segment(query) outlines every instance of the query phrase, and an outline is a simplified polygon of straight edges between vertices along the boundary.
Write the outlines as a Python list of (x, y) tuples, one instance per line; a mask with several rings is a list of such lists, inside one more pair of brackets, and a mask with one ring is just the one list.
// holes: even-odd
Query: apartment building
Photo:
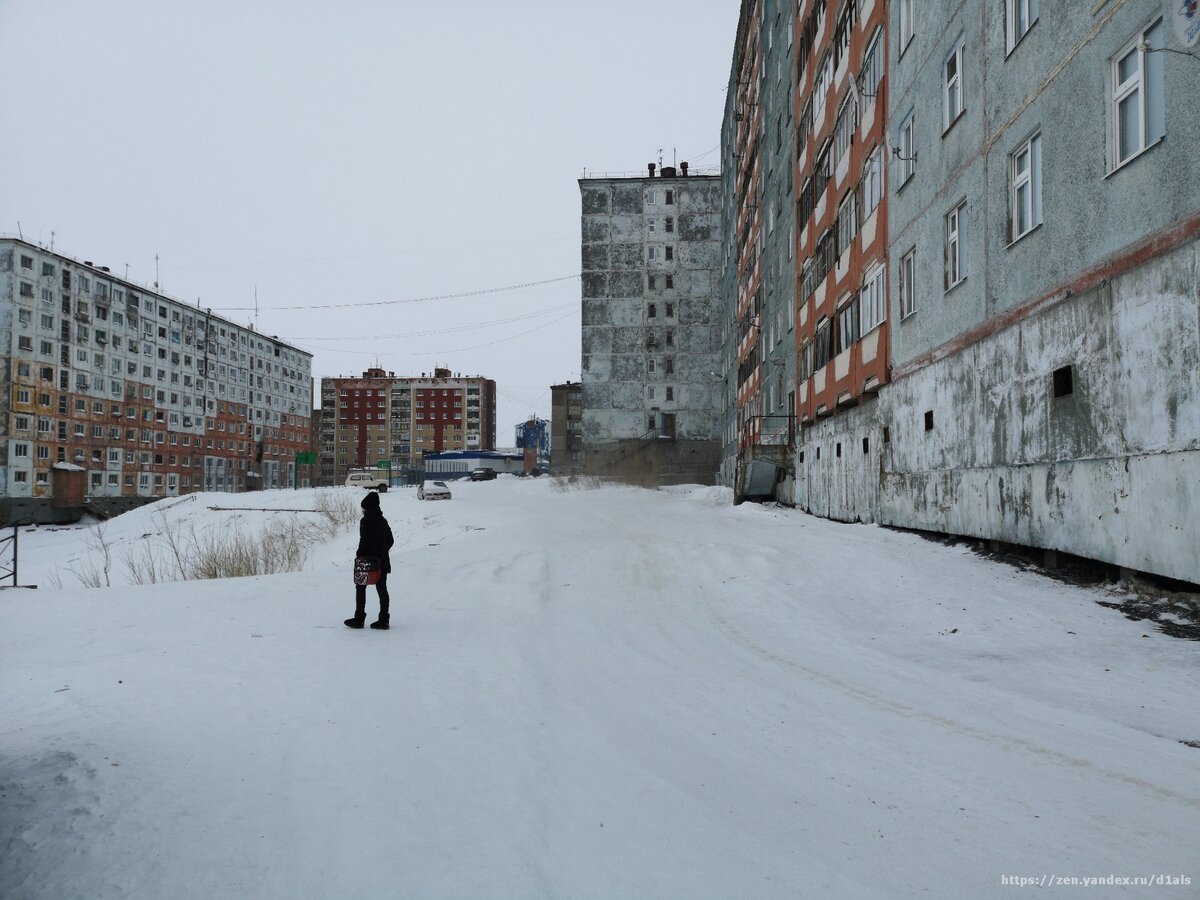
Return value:
[(582, 466), (582, 384), (569, 382), (551, 386), (551, 420), (550, 467), (553, 474), (564, 475), (576, 474)]
[(375, 367), (365, 371), (362, 376), (327, 377), (321, 380), (322, 413), (319, 458), (322, 484), (342, 484), (349, 470), (383, 464), (396, 469), (405, 466), (419, 466), (426, 452), (494, 450), (496, 437), (495, 381), (478, 376), (465, 377), (444, 367), (418, 376), (399, 376)]
[(720, 355), (720, 298), (721, 196), (718, 176), (689, 174), (687, 162), (677, 167), (648, 165), (646, 175), (594, 176), (579, 180), (582, 208), (582, 470), (590, 474), (649, 484), (690, 482), (713, 483), (719, 465), (722, 398), (718, 370)]
[(722, 135), (725, 207), (722, 292), (728, 320), (722, 323), (727, 358), (736, 362), (721, 373), (732, 380), (732, 414), (725, 419), (721, 482), (737, 486), (740, 473), (755, 459), (764, 459), (781, 470), (780, 499), (791, 500), (791, 457), (797, 425), (796, 283), (797, 261), (797, 110), (795, 69), (797, 48), (796, 5), (782, 0), (747, 0), (742, 4), (730, 73)]
[(310, 449), (312, 395), (311, 354), (111, 273), (110, 268), (79, 260), (19, 238), (0, 238), (0, 379), (0, 495), (12, 498), (49, 498), (53, 485), (52, 471), (56, 462), (85, 468), (91, 497), (160, 497), (202, 490), (225, 491), (294, 486), (305, 481), (306, 470), (296, 470), (296, 454)]
[[(881, 193), (887, 198), (886, 230), (892, 383), (871, 403), (806, 428), (800, 449), (805, 473), (796, 502), (823, 515), (982, 537), (1068, 553), (1200, 582), (1200, 551), (1194, 539), (1200, 466), (1200, 336), (1196, 327), (1200, 244), (1200, 121), (1195, 114), (1196, 65), (1174, 24), (1182, 12), (1154, 0), (1003, 1), (890, 0), (886, 28), (888, 103), (874, 114), (887, 128)], [(801, 399), (814, 414), (842, 396), (837, 371)]]

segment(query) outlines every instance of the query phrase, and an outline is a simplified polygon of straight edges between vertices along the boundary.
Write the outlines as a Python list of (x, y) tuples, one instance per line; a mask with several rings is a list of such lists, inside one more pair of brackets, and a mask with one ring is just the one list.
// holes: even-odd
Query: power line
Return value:
[(359, 341), (371, 339), (391, 339), (428, 336), (463, 332), (521, 321), (561, 311), (565, 309), (579, 307), (578, 301), (571, 302), (516, 316), (469, 324), (463, 324), (436, 329), (403, 333), (387, 334), (368, 333), (350, 336), (314, 336), (300, 335), (299, 339), (314, 341)]
[[(329, 304), (272, 306), (259, 308), (279, 310), (307, 310), (353, 308), (423, 303), (444, 300), (460, 299), (512, 291), (581, 278), (580, 273), (571, 275), (504, 286), (488, 288), (472, 291), (403, 299)], [(211, 307), (215, 310), (226, 311), (242, 311), (256, 309), (252, 307)]]

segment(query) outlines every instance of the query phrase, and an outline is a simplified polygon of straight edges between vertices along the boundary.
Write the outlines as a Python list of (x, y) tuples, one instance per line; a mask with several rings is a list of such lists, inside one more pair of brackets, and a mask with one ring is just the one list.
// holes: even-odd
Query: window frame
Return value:
[(964, 218), (966, 203), (965, 197), (948, 211), (944, 217), (944, 292), (948, 292), (966, 280), (964, 245)]
[[(881, 262), (876, 262), (867, 268), (858, 299), (861, 305), (859, 316), (859, 336), (860, 340), (887, 321), (886, 293), (886, 266)], [(868, 311), (880, 313), (877, 319), (867, 315)], [(868, 291), (871, 295), (868, 302)]]
[(916, 275), (915, 256), (916, 248), (914, 244), (901, 258), (899, 272), (899, 292), (900, 318), (903, 320), (916, 313)]
[[(1005, 22), (1006, 57), (1011, 54), (1038, 20), (1040, 15), (1039, 0), (1005, 0), (1006, 13)], [(1024, 14), (1024, 28), (1017, 35), (1017, 13), (1023, 9)]]
[[(965, 57), (965, 36), (959, 38), (951, 52), (945, 58), (942, 66), (943, 134), (947, 133), (966, 112), (965, 97), (965, 83), (963, 75), (963, 65)], [(952, 89), (956, 90), (957, 111), (951, 117), (951, 97)], [(954, 77), (948, 76), (948, 70), (952, 61), (956, 67)]]
[[(1043, 224), (1041, 169), (1041, 130), (1029, 135), (1009, 156), (1009, 189), (1008, 193), (1009, 211), (1009, 245), (1014, 244)], [(1020, 213), (1028, 208), (1028, 225), (1022, 230), (1018, 230)], [(1018, 170), (1019, 158), (1026, 154), (1029, 166), (1023, 171)], [(1026, 187), (1028, 194), (1028, 203), (1023, 202), (1019, 192)]]
[(899, 182), (897, 186), (897, 194), (915, 174), (916, 155), (915, 142), (915, 108), (907, 116), (901, 126), (898, 144), (899, 144), (896, 160), (899, 164)]
[(907, 48), (915, 36), (914, 7), (914, 0), (899, 0), (897, 19), (899, 49), (897, 59), (902, 58)]
[[(1147, 63), (1148, 51), (1162, 50), (1164, 19), (1159, 15), (1137, 30), (1136, 34), (1109, 59), (1108, 111), (1109, 119), (1109, 174), (1120, 169), (1154, 146), (1165, 137), (1165, 116), (1162, 125), (1162, 133), (1152, 137), (1150, 131), (1150, 83)], [(1136, 94), (1138, 101), (1137, 117), (1138, 131), (1137, 146), (1121, 158), (1121, 104)], [(1133, 53), (1137, 53), (1137, 65), (1134, 75), (1124, 81), (1120, 81), (1120, 64)], [(1155, 45), (1151, 45), (1148, 35), (1156, 29), (1160, 30)], [(1162, 104), (1164, 99), (1160, 96), (1157, 101)], [(1159, 64), (1158, 75), (1163, 75)]]

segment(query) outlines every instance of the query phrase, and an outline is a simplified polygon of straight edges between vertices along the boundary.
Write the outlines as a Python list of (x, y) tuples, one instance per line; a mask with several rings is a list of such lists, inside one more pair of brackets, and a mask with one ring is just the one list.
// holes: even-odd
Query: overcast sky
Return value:
[(701, 167), (718, 165), (720, 123), (738, 13), (737, 0), (618, 2), (253, 2), (0, 0), (0, 63), (8, 121), (0, 148), (0, 232), (25, 235), (78, 259), (87, 259), (146, 285), (158, 278), (165, 293), (249, 325), (258, 289), (258, 327), (312, 353), (315, 379), (332, 375), (354, 375), (377, 362), (400, 376), (430, 371), (435, 364), (498, 382), (498, 445), (512, 446), (514, 425), (531, 414), (550, 417), (549, 385), (580, 378), (578, 279), (462, 299), (322, 309), (320, 305), (409, 300), (561, 278), (579, 273), (579, 178), (582, 172), (636, 172), (662, 154)]

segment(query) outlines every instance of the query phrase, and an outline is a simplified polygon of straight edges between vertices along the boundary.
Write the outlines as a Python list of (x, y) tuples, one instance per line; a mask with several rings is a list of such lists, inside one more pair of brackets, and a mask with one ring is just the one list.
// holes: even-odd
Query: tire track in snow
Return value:
[(859, 701), (910, 720), (920, 721), (993, 746), (1001, 746), (1030, 753), (1058, 765), (1090, 770), (1105, 778), (1147, 791), (1190, 807), (1200, 809), (1200, 798), (1190, 797), (1133, 776), (1098, 767), (1091, 761), (1048, 748), (1027, 739), (995, 733), (882, 695), (851, 684), (839, 678), (806, 666), (763, 647), (718, 612), (706, 592), (701, 590), (702, 601), (714, 623), (722, 632), (745, 648), (774, 663), (801, 673), (810, 679)]

